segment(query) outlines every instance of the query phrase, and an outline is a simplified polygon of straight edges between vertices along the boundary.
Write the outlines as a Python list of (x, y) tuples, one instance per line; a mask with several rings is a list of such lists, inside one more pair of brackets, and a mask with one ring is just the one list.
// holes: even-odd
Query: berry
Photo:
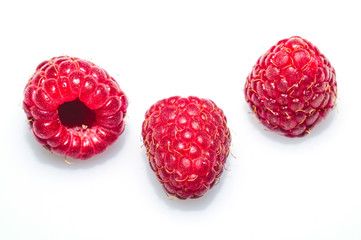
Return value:
[(337, 95), (337, 87), (335, 71), (325, 56), (320, 52), (318, 48), (308, 41), (300, 37), (293, 37), (279, 41), (276, 45), (272, 46), (268, 52), (259, 58), (248, 77), (245, 86), (245, 98), (251, 108), (261, 123), (271, 130), (289, 137), (301, 137), (307, 133), (333, 109)]
[(46, 148), (53, 152), (64, 155), (68, 157), (84, 160), (102, 152), (117, 139), (124, 130), (124, 118), (126, 114), (128, 103), (127, 98), (114, 79), (103, 69), (88, 61), (76, 58), (65, 56), (55, 57), (38, 65), (35, 72), (30, 79), (24, 90), (23, 108), (27, 116), (30, 127), (36, 139)]
[(227, 126), (227, 120), (222, 110), (216, 106), (216, 104), (210, 100), (193, 97), (184, 98), (176, 96), (170, 98), (161, 100), (154, 104), (150, 108), (146, 113), (142, 128), (142, 135), (144, 144), (146, 148), (150, 166), (167, 193), (180, 199), (195, 198), (203, 196), (219, 179), (226, 161), (229, 151), (231, 139), (230, 132)]

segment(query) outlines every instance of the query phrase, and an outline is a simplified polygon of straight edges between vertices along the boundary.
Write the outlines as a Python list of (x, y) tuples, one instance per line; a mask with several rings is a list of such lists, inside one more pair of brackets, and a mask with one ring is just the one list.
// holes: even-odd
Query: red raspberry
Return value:
[(117, 139), (124, 130), (124, 120), (128, 104), (126, 96), (119, 87), (115, 80), (103, 69), (88, 61), (66, 56), (62, 56), (53, 58), (38, 65), (36, 71), (30, 79), (24, 90), (24, 97), (23, 106), (29, 122), (32, 131), (37, 140), (45, 147), (51, 151), (70, 157), (84, 160), (102, 152)]
[(177, 96), (158, 101), (146, 112), (143, 124), (142, 131), (143, 142), (146, 147), (150, 166), (162, 184), (167, 193), (180, 199), (195, 198), (203, 196), (217, 181), (222, 173), (229, 151), (231, 139), (230, 132), (227, 126), (227, 120), (222, 110), (216, 106), (216, 104), (210, 100), (194, 97), (182, 98)]
[(320, 120), (324, 119), (334, 106), (337, 94), (337, 86), (335, 73), (334, 69), (324, 55), (312, 44), (308, 41), (299, 37), (292, 37), (280, 41), (261, 57), (259, 59), (249, 75), (245, 85), (245, 97), (251, 108), (261, 122), (268, 128), (289, 137), (298, 137), (310, 132), (310, 129), (316, 125)]

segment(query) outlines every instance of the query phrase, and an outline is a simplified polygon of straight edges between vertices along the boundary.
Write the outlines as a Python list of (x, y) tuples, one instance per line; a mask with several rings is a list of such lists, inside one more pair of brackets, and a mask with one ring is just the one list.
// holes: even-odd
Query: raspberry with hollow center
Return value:
[(288, 39), (281, 40), (262, 56), (259, 59), (248, 76), (245, 85), (245, 98), (253, 111), (264, 126), (283, 135), (290, 137), (299, 137), (303, 136), (320, 121), (325, 118), (334, 107), (337, 94), (337, 87), (335, 71), (325, 56), (320, 52), (318, 48), (305, 39), (296, 36)]
[(146, 113), (142, 128), (142, 135), (144, 144), (146, 148), (150, 166), (167, 193), (180, 199), (195, 198), (203, 196), (209, 189), (213, 187), (222, 174), (223, 170), (229, 151), (231, 139), (230, 132), (227, 126), (227, 121), (223, 112), (213, 101), (196, 97), (192, 97), (184, 98), (177, 96), (161, 100), (154, 104), (150, 108)]
[(23, 108), (27, 116), (30, 127), (36, 139), (46, 148), (53, 152), (77, 159), (85, 160), (106, 150), (107, 147), (117, 140), (124, 130), (125, 125), (124, 118), (126, 114), (128, 103), (127, 98), (114, 79), (103, 69), (88, 61), (77, 58), (65, 56), (55, 57), (38, 65), (35, 72), (26, 86), (24, 92)]

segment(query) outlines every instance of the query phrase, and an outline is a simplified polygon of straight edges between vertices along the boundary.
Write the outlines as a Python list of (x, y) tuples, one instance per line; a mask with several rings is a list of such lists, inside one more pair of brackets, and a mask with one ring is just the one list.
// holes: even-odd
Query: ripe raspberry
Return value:
[(262, 123), (268, 128), (289, 137), (299, 137), (310, 131), (320, 120), (324, 119), (334, 106), (337, 94), (337, 86), (335, 73), (334, 69), (324, 55), (312, 44), (308, 41), (299, 37), (292, 37), (280, 41), (265, 54), (261, 56), (247, 78), (245, 86), (245, 97), (251, 108)]
[(216, 106), (216, 104), (210, 100), (194, 97), (182, 98), (177, 96), (158, 101), (146, 112), (143, 124), (142, 131), (143, 142), (147, 149), (147, 153), (150, 165), (152, 169), (162, 184), (167, 193), (180, 199), (195, 198), (203, 196), (216, 183), (223, 171), (224, 164), (229, 153), (229, 149), (231, 140), (230, 132), (227, 126), (227, 120), (222, 110)]
[(46, 148), (53, 152), (70, 157), (84, 160), (102, 152), (117, 139), (124, 130), (125, 125), (124, 120), (128, 104), (126, 96), (119, 87), (115, 80), (103, 69), (88, 61), (66, 56), (62, 56), (53, 58), (38, 65), (36, 71), (30, 79), (24, 90), (24, 96), (23, 107), (26, 114), (32, 131), (37, 140)]

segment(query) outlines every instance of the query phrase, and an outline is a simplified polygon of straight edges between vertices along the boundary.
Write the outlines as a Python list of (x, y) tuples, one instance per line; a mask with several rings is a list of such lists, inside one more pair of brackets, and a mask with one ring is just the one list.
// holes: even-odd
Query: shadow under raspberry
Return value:
[(30, 129), (26, 125), (25, 133), (25, 137), (33, 152), (35, 157), (39, 162), (50, 165), (54, 167), (65, 169), (82, 169), (91, 168), (101, 164), (105, 163), (111, 159), (114, 159), (117, 155), (124, 147), (127, 138), (128, 132), (126, 127), (124, 131), (121, 136), (101, 154), (93, 156), (93, 157), (87, 160), (82, 160), (69, 158), (59, 154), (53, 153), (42, 146), (37, 142)]
[[(191, 199), (181, 200), (176, 198), (172, 196), (167, 196), (166, 192), (161, 184), (157, 179), (155, 175), (149, 166), (149, 162), (145, 152), (145, 147), (139, 152), (142, 154), (141, 158), (146, 166), (145, 169), (149, 184), (151, 185), (154, 190), (155, 194), (162, 201), (170, 208), (171, 208), (183, 211), (202, 211), (210, 207), (211, 207), (212, 203), (216, 201), (217, 195), (221, 195), (223, 185), (227, 180), (228, 171), (223, 171), (219, 182), (206, 192), (204, 196), (196, 199)], [(230, 158), (231, 156), (227, 157)], [(230, 159), (226, 160), (229, 161)]]
[(333, 109), (328, 115), (325, 119), (323, 119), (316, 125), (310, 130), (310, 133), (301, 137), (287, 137), (272, 131), (264, 127), (262, 124), (253, 113), (249, 111), (249, 107), (246, 103), (242, 106), (246, 109), (243, 110), (248, 112), (248, 119), (255, 131), (259, 131), (262, 135), (274, 141), (284, 144), (298, 144), (306, 141), (312, 138), (316, 138), (322, 135), (323, 132), (328, 131), (332, 131), (332, 123), (333, 123), (337, 113), (337, 109)]

